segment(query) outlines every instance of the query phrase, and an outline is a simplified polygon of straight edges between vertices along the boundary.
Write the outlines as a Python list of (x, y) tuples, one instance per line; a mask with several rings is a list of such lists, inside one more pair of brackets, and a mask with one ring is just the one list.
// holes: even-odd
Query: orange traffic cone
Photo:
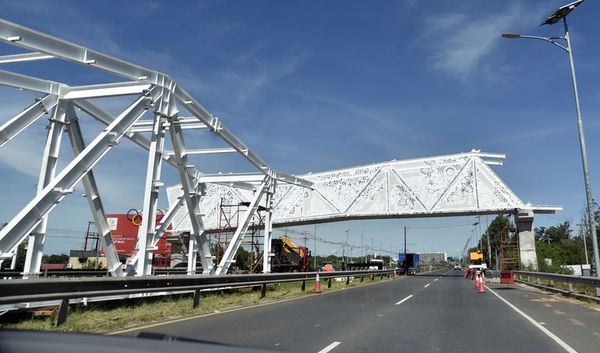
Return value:
[(320, 280), (319, 276), (319, 272), (317, 272), (316, 277), (314, 291), (314, 293), (321, 293)]
[(482, 281), (479, 286), (478, 293), (485, 293), (484, 283)]

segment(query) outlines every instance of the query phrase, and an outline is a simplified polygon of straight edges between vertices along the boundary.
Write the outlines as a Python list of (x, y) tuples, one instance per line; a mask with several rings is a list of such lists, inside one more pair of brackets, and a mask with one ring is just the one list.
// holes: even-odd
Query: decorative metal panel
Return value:
[[(482, 159), (482, 154), (477, 151), (467, 153), (403, 161), (394, 161), (319, 173), (313, 173), (299, 176), (315, 184), (313, 190), (287, 184), (278, 184), (274, 198), (273, 225), (279, 225), (334, 221), (349, 219), (409, 217), (453, 215), (502, 212), (527, 207), (502, 181)], [(217, 220), (218, 200), (224, 198), (230, 203), (249, 201), (252, 192), (237, 190), (233, 187), (212, 184), (207, 189), (207, 194), (201, 204), (205, 214), (204, 221), (207, 230), (217, 229)], [(184, 220), (174, 228), (179, 231), (185, 231), (189, 226), (185, 219), (185, 209), (179, 217)], [(180, 191), (178, 185), (168, 188), (170, 202), (174, 202), (176, 196)]]

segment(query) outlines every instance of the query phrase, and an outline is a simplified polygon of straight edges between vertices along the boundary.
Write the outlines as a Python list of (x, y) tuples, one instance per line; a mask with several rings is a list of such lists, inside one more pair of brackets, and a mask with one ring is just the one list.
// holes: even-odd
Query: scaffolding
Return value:
[(501, 232), (500, 237), (500, 262), (501, 270), (520, 270), (519, 243), (518, 234), (514, 228), (509, 229), (511, 230), (507, 229)]
[[(214, 252), (217, 264), (223, 257), (224, 251), (229, 245), (240, 222), (240, 218), (247, 212), (250, 202), (242, 202), (235, 204), (225, 204), (222, 199), (219, 205), (218, 226), (215, 236)], [(259, 206), (254, 214), (244, 235), (241, 245), (244, 249), (249, 250), (250, 256), (248, 263), (249, 267), (248, 272), (256, 272), (261, 268), (262, 262), (264, 244), (261, 243), (261, 230), (264, 229), (265, 219), (264, 211), (266, 211), (265, 207)]]

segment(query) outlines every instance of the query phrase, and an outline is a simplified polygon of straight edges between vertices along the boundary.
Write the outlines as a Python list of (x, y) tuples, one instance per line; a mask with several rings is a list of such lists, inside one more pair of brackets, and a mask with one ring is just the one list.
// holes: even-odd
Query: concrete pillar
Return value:
[(515, 222), (519, 240), (519, 254), (521, 265), (522, 267), (529, 266), (536, 271), (538, 270), (538, 265), (535, 243), (535, 238), (533, 228), (534, 213), (530, 210), (519, 210), (515, 215)]

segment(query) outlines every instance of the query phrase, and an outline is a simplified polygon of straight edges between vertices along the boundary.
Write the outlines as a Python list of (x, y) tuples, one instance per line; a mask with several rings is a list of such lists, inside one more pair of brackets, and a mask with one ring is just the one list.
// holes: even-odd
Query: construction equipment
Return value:
[(484, 261), (484, 257), (482, 252), (478, 250), (471, 250), (469, 253), (469, 261), (470, 259), (469, 269), (487, 269), (487, 265)]
[(306, 246), (299, 246), (294, 243), (290, 237), (284, 235), (276, 239), (272, 239), (272, 246), (271, 248), (273, 253), (272, 264), (272, 272), (304, 272), (308, 271), (310, 252)]

